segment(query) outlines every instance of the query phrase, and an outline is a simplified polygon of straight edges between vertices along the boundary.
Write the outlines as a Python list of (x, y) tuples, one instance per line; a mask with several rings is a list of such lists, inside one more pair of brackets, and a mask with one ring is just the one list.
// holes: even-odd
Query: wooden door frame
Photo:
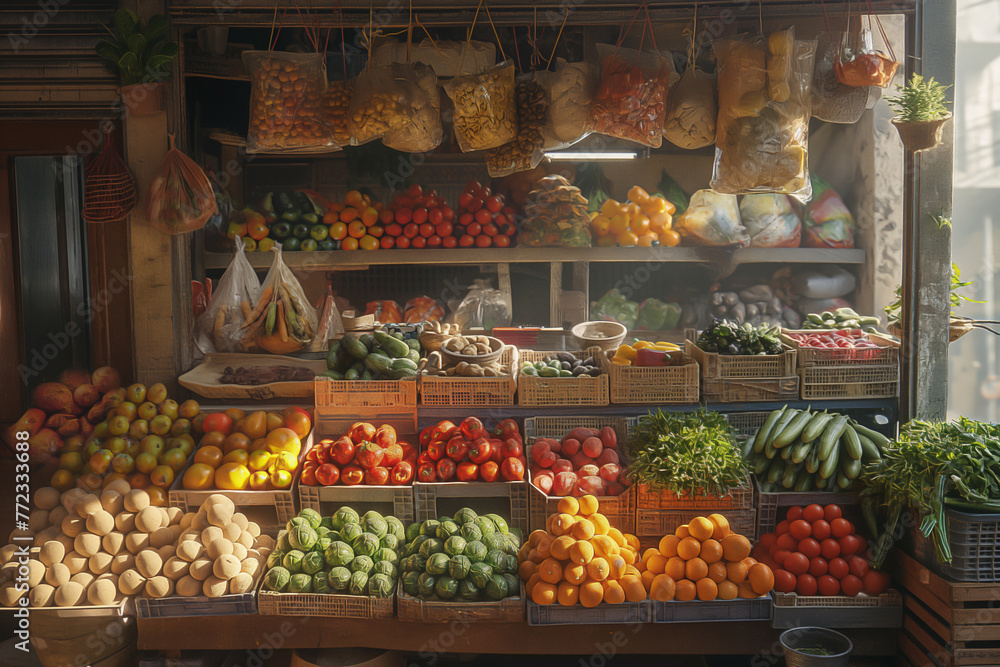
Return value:
[[(0, 423), (15, 421), (27, 406), (18, 365), (28, 362), (21, 332), (20, 271), (16, 251), (16, 203), (13, 197), (12, 159), (18, 156), (79, 155), (86, 160), (99, 146), (101, 121), (95, 120), (5, 120), (0, 120), (0, 352)], [(102, 225), (88, 225), (86, 232), (88, 259), (89, 309), (91, 332), (92, 362), (94, 366), (113, 365), (125, 380), (134, 377), (135, 362), (133, 352), (131, 306), (131, 270), (129, 256), (128, 221)], [(121, 123), (114, 121), (119, 148), (121, 144)]]

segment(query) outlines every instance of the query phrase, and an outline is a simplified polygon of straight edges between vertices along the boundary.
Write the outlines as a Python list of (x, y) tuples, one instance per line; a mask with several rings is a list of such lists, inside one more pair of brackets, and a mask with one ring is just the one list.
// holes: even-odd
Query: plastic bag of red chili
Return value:
[[(899, 65), (887, 36), (877, 15), (875, 19), (882, 38), (889, 52), (888, 56), (874, 48), (872, 30), (868, 28), (845, 32), (835, 67), (838, 80), (848, 86), (859, 87), (876, 86), (884, 88), (890, 83)], [(862, 19), (858, 17), (859, 24)]]
[(662, 130), (666, 114), (668, 92), (673, 71), (672, 60), (662, 57), (657, 52), (645, 52), (599, 44), (597, 50), (599, 55), (603, 55), (602, 76), (591, 107), (590, 128), (594, 132), (639, 143), (658, 148), (662, 143)]

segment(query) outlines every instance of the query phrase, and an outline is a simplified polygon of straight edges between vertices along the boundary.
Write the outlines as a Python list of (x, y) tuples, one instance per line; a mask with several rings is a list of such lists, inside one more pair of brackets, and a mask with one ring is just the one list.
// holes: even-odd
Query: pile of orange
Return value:
[(310, 415), (302, 408), (290, 407), (281, 413), (258, 411), (247, 414), (236, 408), (207, 415), (202, 423), (204, 433), (190, 465), (184, 473), (182, 479), (183, 488), (190, 490), (220, 489), (225, 490), (264, 490), (289, 488), (299, 464), (299, 456), (302, 450), (302, 439), (308, 435), (312, 427)]
[(558, 604), (572, 606), (579, 603), (585, 607), (594, 607), (602, 603), (616, 604), (646, 600), (647, 593), (641, 579), (641, 573), (635, 566), (640, 541), (633, 535), (627, 535), (609, 525), (607, 518), (598, 512), (599, 504), (596, 497), (587, 495), (579, 498), (565, 497), (558, 502), (558, 511), (547, 519), (545, 531), (534, 530), (519, 551), (519, 575), (526, 583), (526, 591), (532, 601), (540, 605)]
[(650, 247), (654, 245), (674, 247), (680, 244), (680, 235), (672, 229), (672, 216), (675, 211), (675, 206), (660, 195), (649, 195), (642, 187), (634, 186), (628, 192), (628, 201), (621, 203), (613, 199), (606, 200), (601, 207), (600, 212), (592, 219), (591, 223), (597, 246), (605, 247), (620, 246), (627, 247), (631, 246)]
[(328, 225), (330, 238), (341, 241), (341, 249), (346, 250), (366, 249), (373, 250), (379, 248), (379, 238), (385, 233), (379, 214), (383, 206), (381, 202), (375, 201), (368, 195), (352, 189), (345, 197), (344, 201), (334, 203), (324, 215), (323, 222)]
[(674, 534), (663, 536), (657, 548), (649, 548), (643, 553), (641, 562), (635, 565), (641, 572), (641, 579), (653, 601), (730, 600), (738, 598), (755, 598), (766, 594), (773, 588), (774, 576), (769, 567), (750, 558), (751, 542), (744, 536), (731, 532), (726, 518), (718, 513), (706, 517), (696, 517), (687, 524), (678, 527)]

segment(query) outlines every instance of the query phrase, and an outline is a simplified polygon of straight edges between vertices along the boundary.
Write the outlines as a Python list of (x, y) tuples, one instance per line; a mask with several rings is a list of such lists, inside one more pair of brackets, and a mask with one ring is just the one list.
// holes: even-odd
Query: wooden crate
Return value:
[(661, 537), (668, 534), (673, 534), (678, 526), (686, 524), (696, 517), (717, 513), (723, 515), (729, 522), (731, 531), (744, 536), (751, 542), (755, 542), (756, 516), (756, 511), (752, 509), (733, 509), (713, 511), (705, 510), (672, 510), (660, 511), (642, 510), (636, 509), (636, 534), (644, 545), (655, 546)]
[(895, 580), (903, 587), (903, 630), (899, 635), (899, 651), (914, 665), (945, 665), (958, 667), (1000, 664), (1000, 608), (996, 605), (1000, 597), (1000, 584), (950, 583), (909, 556), (897, 549), (895, 553)]
[(704, 351), (689, 339), (685, 344), (686, 353), (696, 360), (701, 367), (702, 377), (706, 379), (745, 379), (782, 378), (795, 375), (797, 366), (797, 351), (786, 344), (783, 354), (776, 355), (723, 355)]
[[(609, 373), (607, 357), (599, 347), (592, 347), (587, 350), (568, 353), (579, 359), (594, 358), (602, 372), (598, 377), (585, 376), (573, 377), (537, 377), (523, 374), (518, 366), (517, 373), (517, 388), (518, 404), (528, 406), (607, 406), (609, 402)], [(520, 363), (540, 361), (547, 356), (554, 356), (558, 352), (544, 352), (529, 350), (520, 350)]]
[(528, 485), (527, 481), (505, 482), (478, 482), (441, 482), (427, 483), (415, 482), (414, 487), (416, 511), (416, 520), (421, 522), (444, 515), (450, 516), (461, 507), (469, 507), (479, 513), (495, 513), (507, 519), (509, 526), (518, 528), (526, 539), (528, 531)]
[(421, 374), (418, 379), (420, 403), (428, 406), (461, 407), (508, 406), (513, 405), (517, 384), (516, 376), (519, 356), (517, 348), (507, 345), (500, 358), (501, 363), (509, 365), (512, 375), (494, 378), (486, 377), (450, 377)]
[(699, 368), (697, 363), (692, 360), (681, 366), (647, 367), (628, 366), (609, 362), (610, 399), (613, 404), (660, 405), (697, 403), (699, 399)]
[(228, 594), (213, 599), (203, 595), (183, 597), (178, 595), (158, 599), (141, 596), (135, 598), (137, 616), (142, 619), (172, 617), (238, 615), (257, 614), (257, 603), (256, 596), (260, 581), (266, 568), (263, 563), (258, 569), (252, 587), (248, 592), (240, 594)]
[(771, 627), (782, 629), (813, 626), (833, 628), (898, 628), (902, 626), (902, 597), (899, 592), (891, 589), (880, 596), (859, 595), (854, 597), (842, 596), (800, 596), (794, 593), (772, 592), (774, 601)]
[(489, 622), (498, 623), (522, 623), (525, 617), (525, 594), (523, 581), (521, 582), (519, 596), (505, 598), (499, 601), (480, 601), (442, 600), (436, 599), (426, 600), (408, 595), (404, 592), (401, 580), (397, 587), (397, 615), (400, 620), (427, 623), (439, 623), (457, 621)]
[(317, 418), (334, 417), (344, 413), (355, 414), (367, 409), (381, 409), (394, 407), (407, 408), (415, 408), (417, 404), (417, 383), (416, 378), (397, 380), (335, 380), (319, 375), (314, 382), (316, 410)]
[(705, 379), (703, 383), (702, 393), (706, 403), (768, 402), (797, 400), (799, 396), (800, 377), (796, 375), (782, 378), (751, 379), (747, 378)]

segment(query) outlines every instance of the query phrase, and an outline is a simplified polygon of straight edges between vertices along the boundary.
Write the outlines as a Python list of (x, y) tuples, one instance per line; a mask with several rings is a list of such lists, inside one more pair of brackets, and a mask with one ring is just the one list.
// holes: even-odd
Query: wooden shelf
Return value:
[[(657, 248), (540, 248), (519, 247), (515, 248), (406, 250), (284, 252), (282, 257), (290, 267), (313, 270), (335, 270), (376, 265), (463, 264), (576, 262), (668, 262), (691, 263), (806, 263), (864, 264), (866, 255), (865, 249), (761, 248), (746, 248), (734, 249), (698, 247)], [(232, 254), (206, 252), (203, 256), (205, 269), (223, 269), (229, 266)], [(271, 266), (272, 253), (252, 252), (247, 254), (252, 266), (263, 270)]]

